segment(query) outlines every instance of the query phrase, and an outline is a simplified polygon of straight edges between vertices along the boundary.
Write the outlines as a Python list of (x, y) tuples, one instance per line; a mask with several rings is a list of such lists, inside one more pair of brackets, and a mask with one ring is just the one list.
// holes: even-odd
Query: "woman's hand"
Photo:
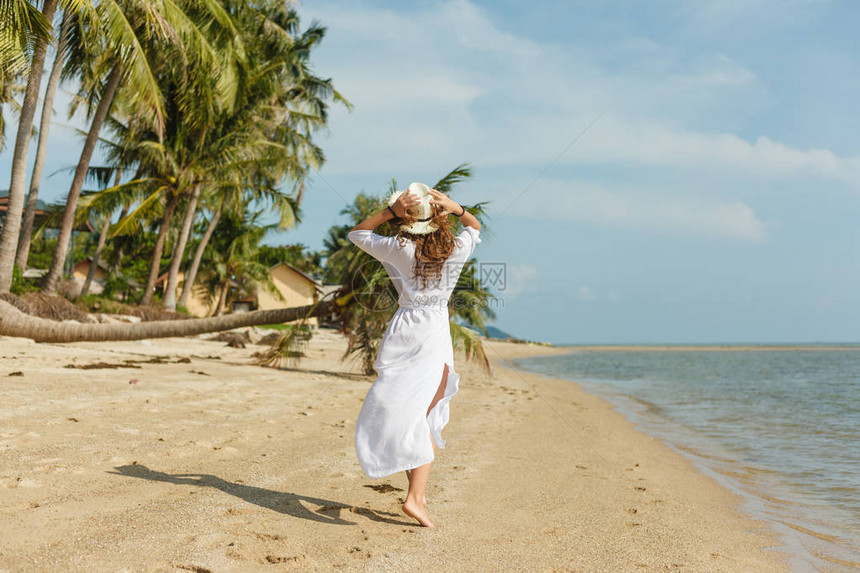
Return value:
[(407, 192), (400, 194), (392, 205), (392, 209), (398, 217), (403, 218), (410, 209), (421, 203), (421, 201), (417, 195), (417, 194), (407, 191)]
[(431, 204), (438, 205), (441, 209), (442, 214), (459, 214), (462, 210), (461, 206), (446, 195), (434, 189), (428, 189), (432, 197), (430, 200)]

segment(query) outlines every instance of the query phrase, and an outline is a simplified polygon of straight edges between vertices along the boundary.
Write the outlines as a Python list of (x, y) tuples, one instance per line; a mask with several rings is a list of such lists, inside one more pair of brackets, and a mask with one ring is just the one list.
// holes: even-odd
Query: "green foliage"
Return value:
[(219, 225), (219, 230), (205, 250), (200, 276), (198, 292), (206, 293), (212, 300), (216, 299), (223, 290), (227, 289), (226, 303), (235, 300), (253, 297), (257, 288), (264, 288), (277, 297), (281, 296), (272, 281), (268, 266), (260, 261), (259, 257), (262, 240), (273, 226), (260, 224), (259, 219), (265, 214), (261, 211), (244, 213), (240, 216), (229, 214), (224, 217)]
[(101, 295), (88, 294), (79, 297), (75, 300), (75, 304), (79, 307), (88, 312), (95, 313), (118, 314), (124, 314), (127, 308), (127, 306), (118, 302), (109, 296)]
[(108, 279), (103, 286), (103, 296), (112, 299), (116, 299), (121, 300), (128, 304), (139, 302), (142, 296), (141, 291), (130, 283), (129, 279), (124, 275), (114, 273)]
[[(116, 300), (115, 296), (109, 296), (103, 293), (101, 295), (89, 294), (77, 297), (74, 302), (76, 306), (89, 313), (117, 314), (139, 316), (147, 316), (139, 313), (142, 309), (129, 302)], [(188, 314), (186, 310), (182, 309), (177, 311), (183, 314)]]
[(29, 267), (37, 269), (46, 269), (50, 267), (54, 251), (57, 241), (56, 237), (47, 238), (44, 234), (40, 232), (34, 236), (30, 246), (30, 252), (28, 262)]
[[(324, 254), (326, 258), (326, 280), (343, 286), (343, 304), (338, 317), (339, 328), (350, 339), (343, 359), (351, 358), (359, 361), (364, 372), (373, 374), (373, 364), (386, 328), (397, 308), (392, 292), (394, 288), (383, 266), (371, 256), (354, 246), (347, 238), (348, 231), (355, 225), (381, 209), (388, 194), (398, 186), (393, 179), (384, 193), (379, 196), (359, 193), (352, 204), (345, 207), (340, 213), (348, 217), (349, 223), (330, 228), (324, 242)], [(452, 341), (455, 347), (464, 350), (468, 358), (479, 363), (489, 372), (489, 362), (478, 333), (461, 327), (456, 321), (467, 321), (486, 332), (485, 321), (494, 318), (495, 314), (488, 304), (491, 294), (477, 277), (474, 264), (469, 263), (463, 270), (449, 302), (449, 314), (451, 318)], [(433, 187), (450, 193), (456, 185), (472, 175), (468, 165), (462, 163), (444, 177)], [(278, 353), (296, 353), (296, 348), (291, 345), (292, 337), (284, 336), (267, 356), (268, 362), (273, 364)], [(384, 225), (376, 231), (382, 234), (393, 234), (393, 230)], [(471, 209), (479, 218), (483, 215), (483, 204)]]
[(13, 268), (13, 277), (11, 287), (11, 292), (16, 295), (21, 296), (29, 292), (38, 292), (39, 288), (35, 281), (24, 278), (21, 269), (16, 264)]
[[(300, 223), (299, 200), (309, 169), (318, 169), (324, 160), (323, 152), (313, 141), (313, 133), (326, 126), (329, 101), (352, 107), (333, 86), (331, 80), (317, 77), (310, 66), (310, 55), (326, 32), (316, 23), (301, 31), (295, 5), (274, 0), (249, 3), (243, 0), (126, 4), (115, 0), (97, 4), (97, 29), (77, 19), (68, 67), (79, 75), (81, 88), (74, 104), (94, 109), (106, 72), (121, 64), (130, 81), (120, 89), (102, 141), (110, 165), (90, 169), (90, 177), (105, 189), (82, 195), (78, 213), (81, 220), (105, 217), (122, 208), (124, 216), (111, 227), (106, 259), (130, 278), (145, 284), (152, 250), (139, 239), (157, 228), (168, 203), (178, 205), (163, 261), (155, 261), (164, 270), (173, 256), (184, 257), (196, 250), (194, 236), (183, 253), (170, 252), (177, 226), (189, 208), (189, 196), (199, 191), (198, 211), (243, 217), (248, 209), (263, 209), (278, 216), (277, 228), (286, 229)], [(321, 256), (287, 250), (279, 254), (276, 246), (243, 265), (242, 274), (255, 273), (261, 282), (260, 268), (282, 255), (291, 264), (314, 276), (322, 276)], [(211, 254), (203, 261), (208, 279), (225, 273)], [(129, 42), (130, 46), (120, 59), (113, 57), (116, 47)], [(119, 260), (118, 254), (135, 252), (135, 261)], [(131, 176), (127, 181), (119, 180), (123, 170)], [(216, 237), (229, 222), (220, 221)], [(194, 227), (199, 237), (206, 225)]]

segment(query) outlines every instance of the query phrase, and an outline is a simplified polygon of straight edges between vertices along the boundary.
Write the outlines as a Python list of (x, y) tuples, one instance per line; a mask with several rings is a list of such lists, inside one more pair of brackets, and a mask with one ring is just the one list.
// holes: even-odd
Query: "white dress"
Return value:
[[(467, 226), (455, 239), (455, 249), (443, 265), (441, 281), (428, 280), (425, 290), (413, 274), (415, 250), (414, 243), (408, 240), (403, 248), (396, 237), (387, 237), (368, 230), (353, 230), (347, 235), (352, 242), (382, 263), (399, 295), (398, 308), (385, 331), (374, 365), (378, 377), (365, 397), (355, 428), (355, 447), (361, 467), (368, 477), (378, 478), (426, 464), (434, 460), (432, 439), (439, 448), (446, 447), (440, 433), (449, 420), (449, 402), (457, 392), (460, 376), (454, 369), (454, 356), (449, 324), (448, 301), (465, 263), (481, 240), (477, 230)], [(445, 393), (428, 415), (427, 411), (441, 383), (445, 364), (449, 366)]]

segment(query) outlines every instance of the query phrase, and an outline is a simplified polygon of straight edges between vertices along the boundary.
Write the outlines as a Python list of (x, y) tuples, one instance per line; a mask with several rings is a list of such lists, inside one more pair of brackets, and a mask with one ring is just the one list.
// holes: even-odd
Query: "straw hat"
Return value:
[[(415, 222), (409, 225), (401, 225), (401, 229), (412, 234), (428, 234), (438, 230), (438, 225), (432, 222), (433, 214), (433, 209), (430, 201), (431, 197), (428, 186), (422, 183), (414, 182), (409, 185), (408, 191), (418, 196), (422, 202), (409, 210), (415, 217)], [(388, 205), (393, 205), (397, 198), (406, 191), (396, 191), (390, 195), (387, 201)]]

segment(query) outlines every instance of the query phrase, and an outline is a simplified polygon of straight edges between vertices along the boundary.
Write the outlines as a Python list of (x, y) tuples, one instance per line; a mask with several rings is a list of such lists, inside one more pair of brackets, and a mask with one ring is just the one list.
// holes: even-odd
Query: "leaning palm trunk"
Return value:
[[(27, 157), (36, 108), (38, 104), (41, 81), (48, 42), (44, 39), (38, 39), (34, 48), (29, 76), (20, 114), (13, 156), (7, 208), (0, 244), (0, 293), (10, 291), (25, 198)], [(47, 22), (52, 21), (58, 0), (46, 0), (42, 12)]]
[(155, 286), (159, 274), (160, 268), (161, 258), (163, 254), (164, 246), (177, 203), (177, 198), (172, 194), (168, 194), (167, 203), (160, 225), (150, 265), (150, 271), (141, 302), (141, 305), (147, 306), (151, 304), (153, 299)]
[(224, 281), (221, 287), (220, 292), (216, 306), (213, 312), (213, 317), (218, 317), (222, 316), (225, 308), (230, 287), (230, 280), (229, 275)]
[(23, 220), (16, 261), (17, 265), (23, 270), (27, 267), (30, 246), (37, 207), (37, 202), (46, 155), (53, 109), (53, 102), (60, 82), (65, 52), (68, 41), (70, 19), (67, 14), (63, 19), (55, 57), (42, 105), (42, 111), (40, 121), (38, 143)]
[(110, 72), (104, 91), (100, 100), (84, 145), (67, 198), (57, 244), (50, 269), (43, 287), (43, 292), (50, 294), (56, 292), (68, 252), (69, 244), (74, 223), (77, 204), (89, 167), (101, 128), (107, 116), (122, 76), (121, 64), (116, 64)]
[(104, 218), (103, 224), (96, 249), (91, 258), (90, 265), (87, 276), (79, 296), (83, 296), (87, 295), (94, 279), (100, 261), (100, 257), (106, 243), (107, 236), (110, 229), (111, 218), (109, 213)]
[[(87, 276), (79, 296), (83, 296), (87, 295), (95, 276), (100, 260), (101, 255), (105, 246), (111, 223), (111, 213), (106, 213), (96, 250), (92, 256), (90, 265)], [(114, 185), (118, 186), (122, 178), (123, 169), (121, 165), (117, 167), (115, 178)]]
[[(118, 272), (122, 267), (122, 263), (124, 256), (124, 246), (120, 245), (115, 258), (115, 263), (112, 268), (112, 272)], [(119, 216), (117, 220), (119, 222), (123, 221), (128, 214), (129, 209), (129, 205), (124, 205)]]
[(215, 230), (221, 215), (221, 209), (219, 208), (214, 212), (205, 232), (198, 245), (193, 259), (184, 279), (183, 288), (177, 305), (187, 308), (188, 303), (202, 259), (204, 251)]
[(308, 316), (316, 316), (331, 312), (338, 305), (334, 301), (298, 307), (233, 314), (215, 318), (209, 318), (144, 322), (133, 324), (122, 323), (108, 324), (86, 324), (58, 322), (31, 316), (22, 312), (7, 302), (0, 300), (0, 335), (27, 338), (39, 342), (65, 343), (69, 342), (114, 341), (187, 336), (233, 329), (241, 327), (289, 322)]
[(169, 269), (165, 290), (163, 302), (165, 309), (172, 311), (176, 310), (176, 291), (180, 266), (184, 257), (185, 248), (192, 229), (193, 222), (196, 214), (198, 200), (200, 193), (200, 186), (196, 185), (193, 190), (189, 199), (182, 227), (174, 248), (174, 252)]

